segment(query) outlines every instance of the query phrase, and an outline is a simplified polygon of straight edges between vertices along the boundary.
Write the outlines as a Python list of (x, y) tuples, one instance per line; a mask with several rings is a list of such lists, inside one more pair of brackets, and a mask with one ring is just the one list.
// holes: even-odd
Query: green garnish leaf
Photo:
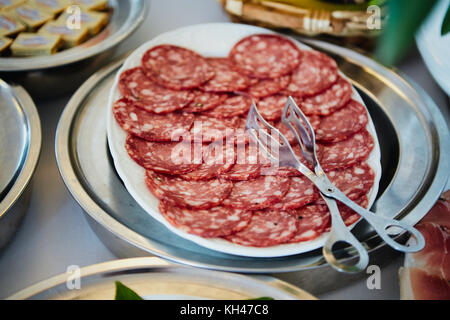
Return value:
[(441, 30), (441, 35), (443, 36), (450, 32), (450, 5), (449, 8), (448, 8), (445, 16), (444, 19)]
[(115, 300), (144, 300), (144, 299), (131, 289), (126, 286), (122, 283), (116, 280), (115, 285), (116, 285), (116, 289)]

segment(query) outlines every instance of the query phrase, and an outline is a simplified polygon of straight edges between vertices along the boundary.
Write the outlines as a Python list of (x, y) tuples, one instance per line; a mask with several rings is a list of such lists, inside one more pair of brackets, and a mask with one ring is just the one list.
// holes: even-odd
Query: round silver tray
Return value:
[(25, 90), (18, 86), (11, 86), (2, 80), (0, 80), (0, 162), (1, 166), (0, 175), (0, 249), (5, 246), (14, 234), (17, 229), (28, 206), (31, 187), (31, 180), (38, 162), (41, 148), (41, 129), (39, 116), (33, 101)]
[(308, 293), (292, 285), (269, 276), (252, 277), (220, 272), (197, 269), (172, 265), (158, 258), (135, 258), (108, 262), (80, 269), (79, 289), (71, 290), (67, 284), (71, 274), (63, 274), (41, 282), (23, 290), (7, 298), (13, 300), (46, 300), (50, 299), (79, 300), (112, 300), (115, 296), (115, 281), (120, 281), (134, 290), (145, 299), (216, 299), (222, 300), (237, 299), (241, 300), (262, 297), (271, 297), (275, 299), (286, 300), (298, 299), (303, 300), (312, 300), (317, 299)]
[(149, 0), (109, 0), (109, 6), (112, 11), (109, 23), (103, 31), (91, 39), (77, 47), (59, 52), (50, 56), (16, 58), (12, 57), (0, 57), (0, 77), (6, 80), (15, 82), (23, 86), (33, 97), (46, 98), (62, 95), (73, 90), (103, 65), (112, 55), (117, 45), (129, 37), (145, 20), (149, 5)]
[[(225, 254), (206, 249), (173, 234), (142, 210), (128, 193), (115, 171), (108, 149), (106, 134), (106, 112), (108, 95), (115, 74), (124, 60), (120, 59), (97, 73), (84, 84), (70, 100), (60, 120), (56, 140), (56, 151), (59, 168), (66, 185), (85, 212), (91, 227), (110, 250), (119, 257), (133, 257), (153, 254), (171, 261), (196, 267), (235, 272), (274, 274), (278, 277), (287, 279), (313, 293), (326, 291), (358, 276), (340, 275), (327, 265), (319, 250), (293, 256), (277, 258), (249, 258)], [(414, 224), (422, 218), (438, 198), (448, 178), (449, 168), (444, 152), (450, 148), (447, 126), (438, 108), (422, 89), (391, 71), (355, 52), (322, 42), (310, 41), (307, 44), (325, 51), (337, 60), (342, 71), (350, 78), (365, 100), (375, 124), (381, 147), (383, 174), (380, 185), (380, 194), (372, 210)], [(370, 251), (372, 262), (380, 265), (390, 260), (386, 256), (393, 254), (365, 223), (361, 222), (353, 229), (356, 235)], [(352, 252), (345, 248), (341, 252), (344, 258), (353, 259)]]

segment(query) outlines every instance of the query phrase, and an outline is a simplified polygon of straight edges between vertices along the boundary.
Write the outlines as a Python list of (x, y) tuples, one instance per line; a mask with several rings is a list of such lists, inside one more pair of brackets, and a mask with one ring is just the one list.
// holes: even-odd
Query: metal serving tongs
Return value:
[[(367, 250), (356, 238), (347, 227), (341, 217), (336, 201), (336, 199), (353, 210), (366, 220), (386, 243), (397, 251), (406, 252), (416, 252), (422, 250), (425, 245), (425, 241), (421, 233), (415, 228), (403, 222), (377, 215), (353, 202), (330, 181), (321, 167), (317, 157), (315, 135), (311, 125), (306, 117), (290, 96), (283, 111), (282, 121), (293, 132), (300, 145), (303, 155), (314, 167), (314, 172), (300, 162), (285, 136), (272, 126), (260, 115), (254, 102), (248, 116), (246, 127), (251, 136), (258, 144), (267, 157), (274, 163), (278, 163), (280, 167), (291, 167), (296, 169), (312, 181), (319, 190), (330, 211), (332, 219), (332, 224), (329, 236), (323, 248), (323, 256), (329, 264), (339, 271), (353, 273), (365, 270), (369, 262), (369, 258)], [(360, 260), (355, 264), (350, 265), (339, 262), (333, 252), (334, 245), (341, 242), (346, 243), (356, 249)], [(389, 235), (388, 231), (392, 226), (396, 230), (395, 234), (399, 234), (403, 230), (409, 232), (417, 241), (408, 245), (403, 245), (397, 242)]]

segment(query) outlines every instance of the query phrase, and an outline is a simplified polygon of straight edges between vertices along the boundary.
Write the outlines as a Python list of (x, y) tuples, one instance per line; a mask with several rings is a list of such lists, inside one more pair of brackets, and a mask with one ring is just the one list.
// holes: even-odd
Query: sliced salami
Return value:
[(351, 99), (353, 91), (351, 84), (346, 80), (340, 77), (338, 81), (328, 89), (314, 96), (310, 97), (304, 98), (300, 106), (303, 112), (308, 115), (316, 115), (327, 116), (340, 109), (344, 107)]
[(246, 90), (251, 96), (257, 99), (264, 98), (278, 93), (286, 88), (289, 84), (291, 80), (290, 74), (285, 76), (273, 79), (261, 79), (256, 81), (252, 81), (250, 87)]
[(304, 206), (315, 201), (320, 197), (318, 191), (310, 180), (303, 176), (301, 177), (291, 177), (290, 187), (289, 190), (280, 202), (274, 205), (274, 208), (279, 209), (285, 210), (296, 209)]
[(297, 230), (297, 225), (296, 218), (292, 215), (286, 212), (277, 210), (267, 210), (265, 211), (258, 211), (254, 213), (247, 227), (241, 231), (227, 237), (225, 238), (234, 243), (245, 246), (256, 247), (268, 247), (288, 242), (295, 234)]
[(290, 212), (297, 220), (297, 231), (293, 237), (289, 241), (289, 243), (296, 243), (313, 240), (322, 234), (330, 224), (331, 216), (328, 210), (327, 206), (318, 204), (312, 204)]
[(282, 116), (284, 108), (289, 97), (282, 95), (273, 95), (262, 99), (258, 103), (258, 110), (264, 119), (269, 121), (273, 121), (280, 120)]
[(254, 143), (244, 144), (246, 143), (240, 143), (235, 146), (236, 161), (235, 165), (227, 172), (220, 175), (223, 178), (228, 180), (243, 181), (249, 180), (260, 176), (263, 165), (258, 152), (258, 146)]
[(228, 94), (223, 94), (211, 92), (206, 92), (199, 90), (193, 90), (192, 92), (194, 96), (193, 100), (188, 106), (183, 109), (184, 112), (188, 112), (197, 113), (207, 111), (213, 109), (222, 103), (228, 98)]
[(189, 91), (184, 90), (180, 91), (170, 90), (155, 83), (145, 75), (141, 67), (127, 70), (121, 74), (119, 81), (119, 89), (123, 96), (136, 101), (136, 105), (147, 111), (155, 113), (169, 113), (183, 108), (193, 101), (194, 95)]
[(331, 182), (349, 198), (353, 200), (357, 199), (369, 192), (373, 185), (375, 176), (373, 171), (367, 163), (363, 163), (352, 167), (344, 169), (328, 171), (327, 175)]
[(223, 205), (231, 207), (252, 210), (260, 210), (271, 206), (279, 202), (286, 194), (289, 190), (290, 184), (290, 179), (276, 176), (261, 176), (252, 180), (234, 182), (233, 189), (227, 199), (223, 203)]
[(158, 174), (153, 171), (148, 170), (146, 181), (148, 187), (157, 198), (168, 202), (179, 207), (187, 208), (208, 209), (220, 205), (230, 192), (233, 187), (232, 182), (216, 179), (205, 181), (188, 181), (178, 177)]
[(160, 213), (175, 227), (185, 232), (206, 238), (213, 238), (226, 236), (240, 231), (248, 225), (252, 216), (252, 212), (239, 209), (228, 208), (219, 206), (207, 210), (201, 209), (188, 209), (175, 206), (165, 201), (161, 201), (159, 205)]
[(234, 145), (230, 145), (222, 144), (220, 140), (220, 143), (217, 142), (206, 145), (203, 146), (203, 160), (201, 166), (194, 170), (188, 173), (181, 176), (184, 180), (207, 180), (218, 177), (226, 173), (234, 166), (236, 157), (235, 154)]
[(217, 118), (226, 118), (238, 116), (247, 114), (250, 109), (252, 102), (251, 96), (239, 95), (229, 95), (226, 100), (213, 109), (209, 111), (204, 112), (203, 114), (209, 116)]
[(126, 98), (122, 98), (114, 104), (113, 111), (116, 120), (123, 129), (127, 132), (134, 135), (149, 141), (171, 141), (173, 137), (188, 132), (194, 122), (194, 117), (192, 114), (184, 113), (178, 113), (160, 114), (150, 113), (136, 106), (135, 102)]
[(355, 133), (360, 131), (365, 128), (368, 122), (368, 116), (366, 108), (362, 104), (352, 99), (345, 107), (328, 116), (321, 118), (319, 127), (315, 131), (317, 140), (327, 142), (336, 142), (344, 140)]
[(298, 97), (311, 96), (321, 92), (332, 86), (338, 79), (338, 68), (336, 62), (330, 57), (320, 52), (311, 50), (301, 50), (301, 61), (299, 65), (292, 74), (291, 82), (285, 90), (287, 94)]
[(200, 141), (204, 143), (221, 140), (225, 138), (234, 134), (236, 128), (241, 124), (241, 120), (239, 117), (221, 118), (216, 118), (203, 114), (197, 114), (195, 117), (194, 124), (191, 130), (191, 137), (196, 141)]
[(126, 149), (130, 157), (141, 166), (147, 169), (166, 174), (181, 174), (189, 172), (199, 167), (201, 162), (195, 160), (191, 143), (178, 143), (174, 142), (160, 143), (147, 141), (129, 134), (126, 141)]
[[(280, 121), (279, 121), (274, 124), (274, 127), (278, 129), (279, 130), (281, 134), (283, 134), (291, 145), (297, 145), (298, 143), (297, 139), (295, 137), (294, 133), (291, 131), (289, 127), (284, 124)], [(308, 119), (314, 131), (316, 130), (316, 129), (319, 125), (320, 121), (320, 117), (318, 116), (308, 116)]]
[(197, 88), (215, 76), (215, 72), (203, 57), (196, 53), (188, 49), (171, 45), (159, 45), (147, 51), (142, 58), (142, 65), (146, 75), (162, 86), (172, 89), (177, 90)]
[(207, 58), (207, 63), (211, 66), (215, 73), (215, 76), (201, 87), (202, 90), (209, 92), (229, 92), (240, 91), (244, 90), (249, 86), (250, 82), (249, 78), (234, 70), (233, 70), (231, 61), (227, 58)]
[(262, 34), (264, 35), (252, 35), (243, 39), (234, 46), (229, 55), (238, 70), (245, 75), (257, 78), (277, 78), (289, 74), (299, 65), (301, 56), (299, 51), (295, 44), (286, 38), (276, 35)]
[(334, 169), (350, 167), (366, 160), (374, 148), (374, 141), (370, 134), (364, 128), (364, 130), (352, 136), (346, 140), (330, 144), (317, 144), (320, 148), (320, 162), (325, 171), (329, 171)]

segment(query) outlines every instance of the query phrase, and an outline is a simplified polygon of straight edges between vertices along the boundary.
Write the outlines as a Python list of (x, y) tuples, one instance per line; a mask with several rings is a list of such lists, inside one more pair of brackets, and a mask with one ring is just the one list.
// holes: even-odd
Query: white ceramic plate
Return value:
[[(190, 26), (163, 34), (144, 44), (139, 48), (127, 59), (122, 67), (118, 72), (113, 86), (110, 92), (107, 125), (109, 145), (116, 169), (130, 194), (146, 212), (173, 232), (182, 237), (210, 249), (231, 254), (254, 257), (272, 257), (292, 255), (307, 252), (318, 248), (324, 245), (327, 233), (313, 240), (296, 244), (284, 244), (265, 248), (247, 247), (235, 244), (222, 239), (208, 239), (189, 234), (174, 227), (160, 214), (158, 208), (159, 200), (151, 194), (145, 183), (145, 169), (136, 164), (129, 156), (125, 148), (127, 134), (117, 123), (112, 112), (112, 104), (121, 97), (117, 85), (120, 74), (126, 70), (140, 65), (142, 56), (148, 49), (161, 44), (170, 44), (189, 48), (206, 57), (223, 57), (227, 56), (232, 47), (242, 38), (252, 34), (263, 33), (273, 33), (273, 31), (253, 26), (227, 23), (215, 23)], [(367, 162), (375, 172), (375, 183), (368, 196), (370, 207), (375, 200), (378, 190), (379, 181), (381, 177), (380, 150), (378, 141), (373, 123), (370, 119), (367, 129), (374, 139), (375, 147)], [(354, 88), (353, 98), (359, 102), (364, 103)], [(310, 48), (292, 39), (302, 50)]]

